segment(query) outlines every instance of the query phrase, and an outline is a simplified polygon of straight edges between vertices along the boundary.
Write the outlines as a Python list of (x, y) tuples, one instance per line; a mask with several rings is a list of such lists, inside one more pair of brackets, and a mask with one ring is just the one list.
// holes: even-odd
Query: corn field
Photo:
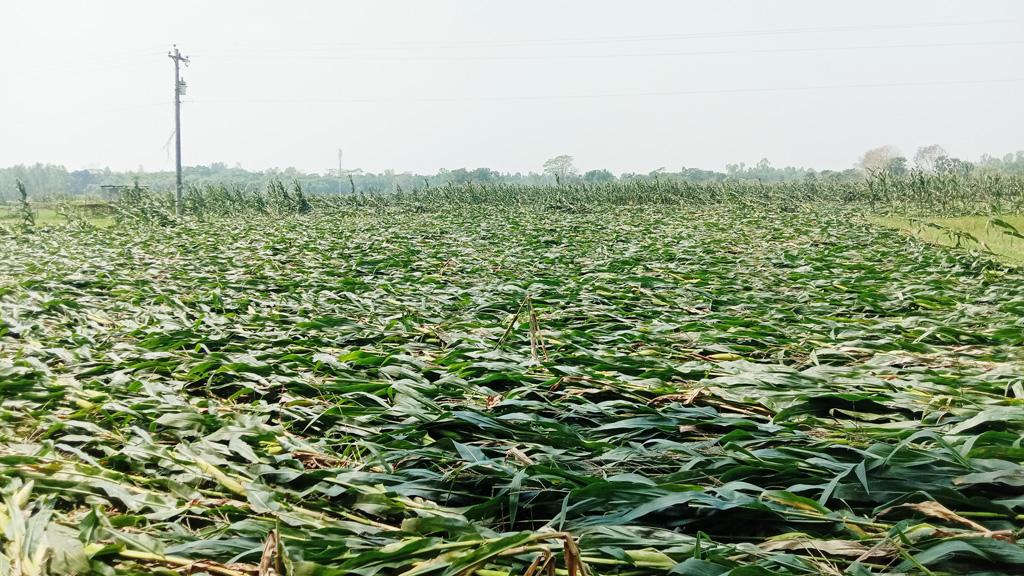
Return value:
[(378, 195), (312, 196), (285, 182), (258, 191), (222, 186), (188, 190), (180, 219), (169, 195), (128, 190), (116, 205), (118, 225), (106, 229), (75, 223), (0, 235), (0, 574), (138, 574), (435, 576), (759, 575), (1016, 574), (1024, 571), (1024, 314), (1024, 273), (984, 255), (927, 244), (868, 222), (871, 214), (996, 216), (1024, 212), (1024, 178), (878, 175), (861, 183), (711, 184), (649, 181), (551, 187), (451, 186)]
[[(690, 183), (676, 180), (638, 180), (598, 184), (576, 183), (545, 187), (539, 186), (460, 184), (383, 194), (365, 194), (308, 196), (297, 182), (286, 184), (273, 179), (264, 190), (231, 185), (211, 185), (187, 188), (182, 211), (190, 219), (248, 215), (277, 215), (357, 209), (426, 212), (444, 212), (454, 208), (473, 207), (534, 210), (584, 211), (597, 207), (651, 205), (690, 208), (726, 206), (734, 210), (853, 210), (861, 213), (929, 216), (1018, 214), (1024, 212), (1024, 177), (989, 174), (978, 176), (914, 173), (906, 177), (893, 177), (882, 171), (863, 181), (814, 180), (765, 184), (753, 182)], [(169, 224), (175, 220), (173, 193), (160, 194), (136, 188), (127, 190), (114, 206), (124, 222)]]

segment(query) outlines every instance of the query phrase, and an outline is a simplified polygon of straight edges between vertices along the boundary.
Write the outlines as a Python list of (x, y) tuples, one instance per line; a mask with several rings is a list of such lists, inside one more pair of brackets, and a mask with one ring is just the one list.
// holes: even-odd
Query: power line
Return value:
[[(866, 45), (829, 47), (770, 48), (657, 52), (606, 54), (556, 54), (534, 55), (437, 57), (427, 56), (391, 56), (367, 58), (349, 55), (296, 55), (305, 61), (314, 60), (383, 62), (381, 61), (423, 62), (440, 61), (444, 62), (479, 61), (537, 61), (575, 59), (581, 60), (598, 59), (662, 57), (740, 55), (796, 53), (807, 53), (885, 49), (944, 48), (991, 47), (993, 46), (1024, 45), (1024, 40), (1005, 40), (1007, 41), (951, 42), (935, 43)], [(250, 53), (246, 55), (223, 55), (206, 58), (211, 60), (224, 59), (244, 59), (249, 56), (257, 57), (261, 59), (274, 58), (288, 58), (295, 56), (281, 53), (257, 56)]]
[[(262, 46), (279, 54), (290, 49), (295, 50), (332, 48), (391, 49), (407, 49), (425, 47), (509, 47), (529, 45), (562, 45), (673, 40), (755, 37), (823, 32), (870, 31), (964, 27), (994, 25), (1014, 25), (1024, 23), (1024, 19), (1004, 19), (950, 22), (860, 25), (709, 32), (683, 34), (670, 34), (551, 39), (529, 39), (498, 41), (428, 42), (399, 41), (371, 43), (359, 42), (334, 42), (295, 44), (283, 43), (214, 45), (200, 45), (199, 55), (203, 54), (203, 48), (217, 48), (217, 54), (229, 54), (234, 50), (241, 50), (248, 54)], [(29, 77), (75, 70), (98, 70), (143, 65), (165, 52), (159, 50), (146, 49), (101, 56), (90, 57), (84, 65), (70, 61), (52, 66), (35, 66), (20, 77)], [(879, 44), (875, 46), (827, 48), (805, 48), (757, 50), (672, 52), (642, 53), (635, 56), (665, 56), (770, 52), (867, 49), (887, 47)], [(950, 43), (893, 45), (888, 47), (926, 47), (1000, 45), (1002, 42), (956, 44)], [(633, 54), (582, 56), (583, 57), (629, 57)], [(1004, 44), (1016, 44), (1020, 42), (1010, 41)], [(483, 58), (467, 57), (468, 60)], [(579, 56), (564, 56), (572, 59)], [(520, 59), (515, 56), (508, 59)]]
[(1008, 78), (1004, 79), (979, 79), (891, 82), (796, 86), (731, 88), (623, 93), (601, 93), (566, 95), (495, 95), (477, 96), (407, 97), (306, 98), (298, 99), (278, 99), (274, 98), (256, 99), (243, 98), (190, 100), (189, 103), (204, 104), (235, 104), (239, 103), (262, 104), (316, 104), (353, 103), (456, 102), (479, 101), (483, 102), (567, 100), (584, 99), (650, 97), (763, 93), (794, 92), (847, 89), (865, 89), (907, 87), (919, 87), (998, 84), (1024, 82), (1024, 78)]
[(200, 51), (207, 48), (251, 50), (262, 46), (273, 50), (290, 47), (357, 47), (367, 49), (383, 49), (437, 47), (496, 47), (534, 45), (538, 46), (638, 42), (674, 40), (775, 36), (811, 33), (829, 33), (867, 31), (887, 31), (965, 27), (993, 25), (1011, 25), (1024, 23), (1024, 18), (966, 21), (893, 24), (877, 24), (742, 30), (736, 31), (704, 32), (681, 34), (631, 35), (581, 38), (492, 40), (472, 40), (456, 42), (390, 41), (381, 41), (370, 43), (359, 41), (345, 42), (281, 43), (209, 44), (199, 46)]
[(19, 75), (21, 77), (33, 77), (63, 72), (80, 71), (96, 71), (151, 64), (155, 58), (165, 53), (161, 51), (139, 51), (107, 56), (88, 60), (82, 64), (67, 63), (50, 66), (34, 66), (26, 73)]
[[(82, 117), (81, 109), (67, 109), (66, 110), (49, 113), (43, 118), (36, 116), (26, 116), (22, 115), (18, 118), (10, 121), (4, 120), (3, 127), (9, 127), (27, 125), (36, 125), (43, 121), (51, 121), (67, 118)], [(164, 107), (174, 102), (170, 100), (153, 102), (111, 107), (90, 109), (89, 115), (95, 117), (99, 115), (116, 114), (127, 112), (142, 110), (146, 110), (157, 107)]]

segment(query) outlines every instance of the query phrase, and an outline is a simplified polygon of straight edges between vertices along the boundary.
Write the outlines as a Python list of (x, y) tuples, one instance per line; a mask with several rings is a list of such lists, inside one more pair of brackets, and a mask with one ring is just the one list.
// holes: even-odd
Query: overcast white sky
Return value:
[(1018, 0), (680, 1), (519, 0), (494, 3), (475, 0), (338, 1), (0, 1), (0, 166), (38, 161), (83, 167), (173, 169), (172, 63), (165, 54), (173, 42), (193, 61), (184, 73), (189, 89), (183, 109), (183, 156), (185, 165), (221, 162), (253, 169), (294, 166), (312, 172), (337, 166), (337, 148), (344, 148), (346, 168), (430, 172), (443, 168), (486, 166), (503, 171), (538, 171), (546, 157), (571, 153), (580, 168), (606, 167), (615, 172), (694, 167), (721, 169), (728, 163), (769, 158), (774, 164), (846, 169), (867, 148), (892, 143), (911, 156), (918, 145), (940, 143), (954, 155), (969, 158), (1024, 149), (1024, 3)]

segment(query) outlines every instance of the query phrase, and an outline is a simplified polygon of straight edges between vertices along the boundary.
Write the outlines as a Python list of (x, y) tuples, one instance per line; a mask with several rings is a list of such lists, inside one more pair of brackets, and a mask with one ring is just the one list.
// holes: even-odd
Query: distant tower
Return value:
[(341, 162), (341, 150), (339, 147), (338, 152), (338, 194), (341, 194), (341, 178), (343, 178), (345, 174), (345, 169)]

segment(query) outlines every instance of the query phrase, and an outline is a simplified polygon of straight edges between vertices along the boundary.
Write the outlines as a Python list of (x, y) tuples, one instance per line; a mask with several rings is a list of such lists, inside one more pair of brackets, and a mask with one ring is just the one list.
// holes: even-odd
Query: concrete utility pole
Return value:
[(176, 162), (176, 182), (175, 211), (178, 216), (181, 216), (182, 202), (182, 175), (181, 152), (180, 115), (181, 96), (185, 94), (186, 88), (186, 84), (180, 77), (180, 64), (184, 63), (186, 66), (190, 63), (188, 57), (182, 56), (175, 44), (172, 51), (167, 54), (174, 62), (175, 84), (174, 90), (175, 94), (175, 140)]

